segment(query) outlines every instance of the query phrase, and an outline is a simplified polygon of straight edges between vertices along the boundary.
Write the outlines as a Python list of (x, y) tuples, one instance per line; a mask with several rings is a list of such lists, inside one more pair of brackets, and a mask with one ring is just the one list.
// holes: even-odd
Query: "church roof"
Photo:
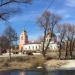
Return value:
[(24, 28), (24, 32), (28, 32), (25, 30)]

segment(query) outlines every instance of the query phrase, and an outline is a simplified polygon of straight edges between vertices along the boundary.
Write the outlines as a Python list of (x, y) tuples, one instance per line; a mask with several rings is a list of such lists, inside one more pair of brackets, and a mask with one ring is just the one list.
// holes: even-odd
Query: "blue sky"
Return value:
[[(19, 36), (20, 34), (23, 30), (25, 28), (28, 33), (28, 36), (30, 40), (34, 40), (32, 39), (36, 40), (39, 36), (41, 36), (43, 32), (39, 26), (38, 27), (37, 21), (38, 17), (42, 14), (51, 2), (53, 0), (32, 0), (32, 4), (29, 5), (29, 4), (18, 6), (21, 7), (22, 11), (20, 14), (17, 14), (11, 17), (10, 18), (9, 20), (12, 26), (16, 31), (18, 34)], [(54, 2), (50, 8), (48, 10), (62, 17), (62, 20), (59, 22), (64, 23), (69, 23), (67, 22), (72, 23), (74, 24), (75, 22), (75, 0), (54, 0)], [(4, 21), (0, 21), (0, 34), (2, 34), (5, 27), (5, 22)]]

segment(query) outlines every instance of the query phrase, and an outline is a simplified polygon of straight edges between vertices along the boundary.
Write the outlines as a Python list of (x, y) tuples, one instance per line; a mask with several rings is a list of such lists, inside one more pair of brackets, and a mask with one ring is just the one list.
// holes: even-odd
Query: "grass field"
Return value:
[(28, 69), (32, 68), (36, 68), (40, 66), (43, 67), (43, 66), (45, 62), (45, 58), (44, 60), (43, 56), (23, 56), (19, 57), (12, 57), (11, 63), (8, 57), (0, 57), (0, 70), (4, 70), (15, 69), (23, 69), (28, 68)]

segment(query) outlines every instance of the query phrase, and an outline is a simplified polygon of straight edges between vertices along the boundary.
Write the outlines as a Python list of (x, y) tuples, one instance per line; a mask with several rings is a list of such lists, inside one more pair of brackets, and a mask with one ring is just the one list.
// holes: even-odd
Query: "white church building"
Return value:
[[(19, 49), (19, 50), (28, 51), (38, 51), (42, 50), (42, 44), (43, 46), (42, 41), (40, 43), (34, 42), (29, 43), (31, 42), (29, 42), (27, 32), (25, 31), (23, 31), (20, 36)], [(53, 50), (58, 50), (58, 46), (57, 43), (54, 38), (56, 37), (54, 37), (51, 41), (48, 48), (50, 48), (48, 49), (55, 51)], [(48, 42), (50, 37), (50, 32), (49, 32), (46, 37), (45, 46)]]

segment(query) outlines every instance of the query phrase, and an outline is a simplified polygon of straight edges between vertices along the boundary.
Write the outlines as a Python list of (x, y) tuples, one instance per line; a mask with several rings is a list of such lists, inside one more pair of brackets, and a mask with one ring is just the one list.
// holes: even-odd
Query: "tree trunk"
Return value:
[(72, 41), (70, 41), (70, 55), (72, 59), (72, 49), (73, 45), (72, 47)]
[(52, 33), (51, 31), (51, 36), (50, 37), (47, 45), (45, 49), (46, 52), (47, 50), (49, 45), (52, 38)]
[[(73, 52), (74, 50), (74, 41), (72, 41), (72, 45), (71, 49), (72, 49), (72, 54)], [(72, 55), (72, 59), (73, 58), (73, 54)]]
[(12, 45), (10, 45), (9, 54), (9, 60), (11, 63), (11, 51)]
[(9, 50), (9, 61), (11, 61), (11, 47)]
[(46, 33), (46, 29), (44, 32), (44, 38), (43, 42), (42, 53), (45, 58), (45, 53), (46, 55), (45, 50), (45, 41)]
[(59, 60), (61, 57), (61, 44), (60, 42), (59, 54)]
[(67, 59), (68, 53), (67, 46), (68, 48), (68, 40), (66, 43), (66, 50), (65, 59)]
[(61, 59), (61, 51), (62, 47), (61, 42), (62, 44), (62, 37), (60, 41), (59, 52), (59, 59)]

